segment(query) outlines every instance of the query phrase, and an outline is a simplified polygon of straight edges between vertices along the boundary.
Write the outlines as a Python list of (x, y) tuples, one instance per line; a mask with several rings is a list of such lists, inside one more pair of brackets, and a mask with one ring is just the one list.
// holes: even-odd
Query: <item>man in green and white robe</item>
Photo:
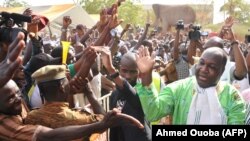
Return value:
[(224, 70), (226, 62), (226, 55), (222, 49), (213, 47), (204, 51), (196, 68), (195, 77), (192, 77), (177, 81), (168, 85), (157, 95), (157, 92), (151, 83), (152, 81), (149, 74), (151, 74), (153, 59), (149, 57), (146, 48), (141, 49), (137, 58), (137, 64), (142, 74), (142, 83), (135, 86), (140, 99), (143, 109), (145, 115), (148, 120), (153, 121), (157, 120), (167, 115), (172, 115), (172, 124), (244, 124), (245, 114), (245, 108), (244, 103), (237, 90), (228, 83), (220, 82), (219, 79)]

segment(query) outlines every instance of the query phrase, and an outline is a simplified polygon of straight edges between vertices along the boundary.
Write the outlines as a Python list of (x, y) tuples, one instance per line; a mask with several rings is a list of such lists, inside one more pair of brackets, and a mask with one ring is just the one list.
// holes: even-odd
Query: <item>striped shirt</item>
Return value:
[(44, 127), (36, 125), (24, 125), (23, 122), (23, 117), (25, 117), (26, 113), (25, 107), (26, 106), (22, 105), (22, 115), (14, 115), (16, 116), (11, 115), (7, 115), (0, 113), (0, 140), (3, 141), (31, 141), (36, 140), (37, 134), (38, 133), (39, 133), (42, 128), (47, 128), (45, 127)]

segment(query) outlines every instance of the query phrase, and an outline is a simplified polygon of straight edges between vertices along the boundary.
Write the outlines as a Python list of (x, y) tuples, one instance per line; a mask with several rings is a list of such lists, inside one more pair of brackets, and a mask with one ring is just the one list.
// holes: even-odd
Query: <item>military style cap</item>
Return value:
[(32, 74), (32, 78), (36, 80), (37, 83), (45, 82), (55, 80), (61, 79), (66, 77), (66, 66), (64, 65), (48, 65), (46, 66), (45, 66), (39, 69)]

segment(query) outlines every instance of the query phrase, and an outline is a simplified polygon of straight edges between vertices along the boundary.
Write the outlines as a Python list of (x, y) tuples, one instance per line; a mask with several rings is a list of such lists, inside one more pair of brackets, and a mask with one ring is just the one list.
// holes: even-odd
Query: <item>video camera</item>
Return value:
[(184, 21), (182, 20), (178, 20), (176, 24), (176, 29), (181, 30), (185, 29), (184, 28)]
[(245, 35), (245, 41), (246, 43), (250, 43), (250, 35)]
[[(246, 34), (245, 37), (245, 43), (250, 43), (250, 34)], [(248, 32), (250, 32), (250, 29), (248, 29)]]
[(199, 40), (201, 35), (200, 28), (201, 30), (201, 26), (199, 25), (191, 25), (190, 29), (191, 27), (191, 29), (188, 35), (189, 39), (192, 40)]
[[(27, 32), (27, 31), (22, 28), (21, 29), (23, 21), (24, 22), (28, 22), (30, 23), (32, 18), (30, 16), (26, 16), (21, 14), (15, 13), (1, 12), (0, 15), (0, 42), (6, 42), (10, 43), (16, 38), (18, 33), (21, 32), (23, 32), (25, 35), (25, 40), (26, 42)], [(16, 25), (19, 27), (14, 27)]]

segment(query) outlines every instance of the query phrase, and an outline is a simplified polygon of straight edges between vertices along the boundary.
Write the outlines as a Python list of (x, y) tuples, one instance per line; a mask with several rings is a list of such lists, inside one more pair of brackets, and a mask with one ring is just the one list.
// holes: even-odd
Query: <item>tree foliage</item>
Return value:
[[(134, 2), (138, 2), (141, 0), (125, 0), (127, 1), (123, 2), (121, 6), (119, 7), (118, 12), (119, 18), (124, 20), (123, 24), (121, 25), (124, 25), (128, 23), (135, 24), (144, 24), (146, 20), (146, 13), (142, 6), (134, 4)], [(86, 11), (90, 14), (99, 14), (102, 8), (110, 7), (116, 0), (81, 0), (80, 3)]]
[(228, 0), (228, 2), (227, 2), (221, 7), (220, 11), (222, 11), (226, 12), (227, 15), (232, 16), (237, 19), (241, 22), (245, 23), (248, 22), (249, 22), (250, 12), (250, 7), (249, 7), (250, 5), (244, 0)]
[(82, 7), (90, 14), (96, 14), (100, 12), (102, 8), (104, 8), (108, 6), (108, 1), (114, 1), (112, 0), (83, 0), (79, 3), (84, 6)]
[(29, 6), (29, 4), (28, 3), (24, 1), (12, 0), (5, 0), (3, 4), (3, 7), (20, 7)]
[(145, 22), (147, 19), (147, 14), (146, 12), (141, 5), (136, 5), (132, 3), (134, 2), (128, 1), (124, 3), (119, 7), (119, 18), (124, 20), (124, 24), (129, 23), (137, 25), (140, 24), (138, 25), (143, 25), (144, 27)]

